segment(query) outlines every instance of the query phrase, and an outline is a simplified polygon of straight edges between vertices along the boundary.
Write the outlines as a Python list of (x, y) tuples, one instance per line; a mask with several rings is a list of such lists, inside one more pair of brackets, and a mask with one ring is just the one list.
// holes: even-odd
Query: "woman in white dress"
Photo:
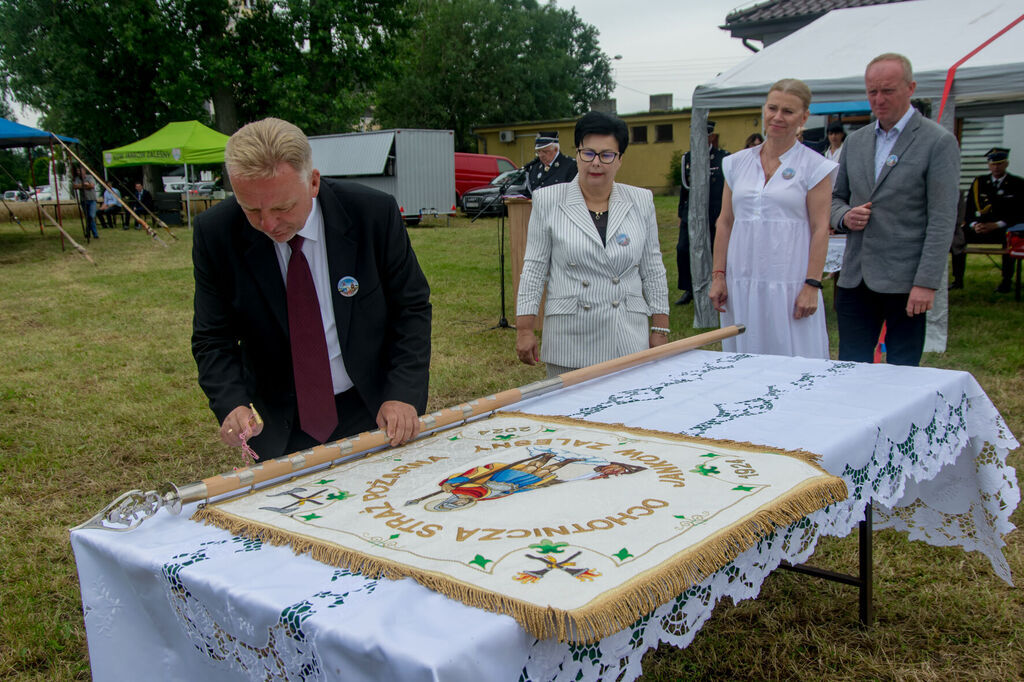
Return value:
[(795, 79), (784, 79), (771, 86), (763, 109), (766, 137), (764, 144), (727, 156), (723, 163), (725, 182), (721, 213), (717, 223), (710, 299), (721, 315), (721, 325), (746, 324), (746, 333), (723, 341), (724, 351), (829, 358), (829, 351), (820, 282), (827, 252), (832, 185), (838, 166), (797, 141), (797, 134), (807, 120), (811, 94), (805, 83)]

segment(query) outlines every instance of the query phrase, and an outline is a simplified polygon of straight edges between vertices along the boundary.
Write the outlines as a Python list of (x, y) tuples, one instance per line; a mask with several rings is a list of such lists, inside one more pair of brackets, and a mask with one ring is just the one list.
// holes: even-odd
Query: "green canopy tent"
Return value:
[[(170, 123), (151, 135), (130, 144), (103, 152), (104, 166), (108, 168), (151, 164), (164, 165), (173, 165), (184, 164), (187, 184), (189, 180), (188, 164), (201, 164), (222, 163), (224, 159), (224, 148), (229, 137), (194, 120)], [(191, 211), (188, 191), (186, 191), (186, 205), (189, 227), (191, 227)]]

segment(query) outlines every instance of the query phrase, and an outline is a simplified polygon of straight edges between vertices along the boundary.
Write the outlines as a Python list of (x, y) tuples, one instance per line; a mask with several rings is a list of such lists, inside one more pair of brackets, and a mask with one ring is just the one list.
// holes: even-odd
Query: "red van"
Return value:
[(470, 189), (489, 183), (493, 178), (503, 172), (516, 169), (516, 165), (506, 157), (496, 155), (454, 152), (455, 162), (455, 182), (456, 194), (460, 204), (463, 193)]

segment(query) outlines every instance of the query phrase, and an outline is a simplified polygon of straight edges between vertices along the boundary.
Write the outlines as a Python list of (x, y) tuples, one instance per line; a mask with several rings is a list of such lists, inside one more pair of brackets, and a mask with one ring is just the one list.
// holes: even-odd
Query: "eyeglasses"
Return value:
[(597, 156), (602, 164), (611, 164), (619, 157), (620, 153), (607, 150), (599, 153), (592, 149), (586, 148), (578, 148), (577, 152), (579, 157), (586, 162), (592, 162)]

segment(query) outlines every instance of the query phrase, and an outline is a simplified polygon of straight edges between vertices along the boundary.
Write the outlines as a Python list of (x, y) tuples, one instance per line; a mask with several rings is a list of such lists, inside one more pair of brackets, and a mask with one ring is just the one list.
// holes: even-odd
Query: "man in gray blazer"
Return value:
[(908, 59), (888, 52), (870, 61), (865, 73), (866, 91), (876, 123), (850, 134), (842, 154), (832, 202), (831, 225), (839, 233), (849, 233), (836, 296), (840, 360), (871, 362), (882, 324), (886, 324), (887, 361), (893, 364), (918, 366), (923, 350), (927, 311), (932, 308), (936, 288), (940, 287), (957, 215), (959, 151), (955, 137), (937, 124), (925, 118), (910, 105), (916, 85)]

